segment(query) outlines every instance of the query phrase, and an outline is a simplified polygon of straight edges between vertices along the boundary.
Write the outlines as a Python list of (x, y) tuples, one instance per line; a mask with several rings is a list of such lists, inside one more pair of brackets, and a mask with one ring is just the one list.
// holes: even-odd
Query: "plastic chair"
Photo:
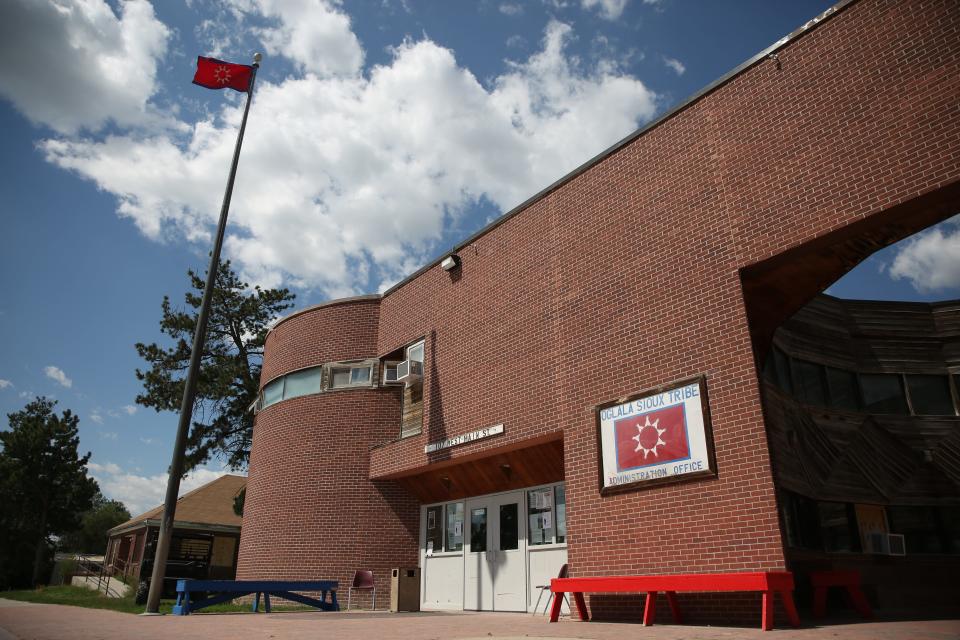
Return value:
[[(536, 614), (544, 592), (550, 592), (550, 584), (545, 585), (538, 585), (534, 587), (541, 590), (534, 608), (533, 614)], [(563, 564), (558, 574), (557, 578), (564, 578), (568, 577), (569, 568), (569, 564)], [(550, 608), (552, 600), (555, 595), (551, 592), (543, 612), (544, 616)], [(569, 609), (570, 603), (566, 593), (564, 593), (563, 595)]]
[(351, 602), (352, 590), (367, 590), (372, 591), (373, 600), (371, 609), (376, 610), (376, 593), (374, 575), (371, 570), (357, 570), (354, 576), (352, 585), (348, 590), (348, 610), (350, 610)]

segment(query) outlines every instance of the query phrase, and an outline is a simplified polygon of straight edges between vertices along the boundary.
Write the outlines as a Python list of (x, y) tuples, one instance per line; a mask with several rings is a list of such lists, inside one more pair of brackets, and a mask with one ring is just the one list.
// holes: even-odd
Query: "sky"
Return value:
[[(3, 414), (17, 411), (36, 395), (51, 397), (80, 416), (80, 450), (92, 452), (90, 468), (107, 497), (123, 500), (135, 514), (162, 502), (177, 416), (136, 406), (136, 342), (160, 341), (161, 300), (165, 294), (181, 305), (189, 268), (204, 271), (244, 102), (240, 93), (208, 90), (191, 84), (198, 54), (249, 64), (254, 51), (264, 55), (243, 149), (224, 252), (250, 284), (291, 287), (300, 307), (343, 296), (384, 290), (605, 148), (668, 110), (831, 6), (819, 0), (713, 2), (685, 0), (553, 0), (452, 2), (403, 0), (127, 0), (4, 0), (0, 10), (0, 132), (0, 405)], [(960, 218), (955, 218), (874, 255), (828, 290), (836, 296), (870, 299), (936, 300), (960, 297)], [(184, 480), (184, 491), (226, 472), (216, 459)]]

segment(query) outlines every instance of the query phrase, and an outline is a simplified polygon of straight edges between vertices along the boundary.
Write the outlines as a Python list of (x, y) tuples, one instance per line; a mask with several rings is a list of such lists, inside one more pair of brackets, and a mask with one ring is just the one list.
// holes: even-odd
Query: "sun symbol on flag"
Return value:
[(223, 84), (227, 84), (230, 80), (230, 76), (231, 76), (229, 68), (221, 65), (214, 69), (214, 78), (218, 83)]
[[(658, 425), (659, 423), (659, 418), (651, 423), (648, 415), (644, 425), (637, 424), (638, 433), (632, 439), (637, 441), (637, 446), (634, 452), (643, 451), (645, 461), (651, 453), (655, 456), (658, 454), (658, 447), (662, 445), (666, 447), (666, 442), (663, 441), (661, 437), (666, 431), (666, 429), (660, 429)], [(653, 439), (653, 433), (656, 434), (656, 442), (649, 446), (645, 446), (644, 442), (651, 443)], [(648, 428), (652, 429), (652, 432), (648, 431), (649, 436), (645, 437), (644, 430)]]

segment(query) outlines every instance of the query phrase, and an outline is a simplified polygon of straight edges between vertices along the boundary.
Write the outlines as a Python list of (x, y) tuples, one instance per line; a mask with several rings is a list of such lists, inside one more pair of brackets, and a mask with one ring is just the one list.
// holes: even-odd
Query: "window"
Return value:
[(315, 394), (321, 391), (322, 367), (315, 367), (288, 374), (285, 378), (283, 394), (283, 399), (288, 399), (310, 394)]
[(799, 360), (791, 359), (794, 390), (796, 395), (800, 400), (809, 404), (820, 406), (826, 406), (826, 400), (824, 374), (824, 367), (820, 364)]
[(330, 384), (331, 388), (335, 388), (349, 386), (350, 378), (350, 368), (331, 368), (331, 380)]
[(830, 400), (829, 406), (836, 409), (851, 411), (856, 411), (860, 408), (859, 401), (859, 393), (856, 373), (826, 366), (826, 377)]
[(948, 506), (939, 508), (939, 513), (941, 521), (945, 551), (949, 553), (960, 554), (960, 507), (956, 506)]
[(527, 494), (529, 531), (528, 536), (530, 545), (539, 545), (550, 544), (554, 542), (553, 504), (553, 489), (549, 487), (529, 490)]
[(329, 385), (332, 389), (348, 387), (363, 386), (372, 386), (372, 365), (366, 363), (354, 365), (339, 365), (331, 366), (330, 370)]
[(427, 555), (442, 552), (458, 552), (463, 550), (464, 504), (461, 502), (427, 507), (425, 514), (426, 519), (425, 528), (425, 547)]
[(852, 552), (860, 550), (859, 537), (852, 506), (844, 503), (819, 502), (818, 507), (822, 539), (825, 551), (832, 552)]
[(442, 550), (444, 520), (443, 515), (444, 509), (442, 504), (436, 506), (428, 507), (426, 511), (426, 553), (430, 554)]
[(887, 510), (891, 533), (903, 534), (907, 554), (917, 554), (960, 553), (960, 507), (954, 506), (937, 507), (927, 506), (890, 506)]
[(444, 551), (461, 551), (463, 547), (464, 503), (450, 503), (445, 506), (446, 510), (446, 535)]
[(913, 410), (916, 415), (955, 415), (954, 408), (949, 386), (949, 378), (945, 375), (906, 375), (907, 386)]
[(532, 546), (566, 542), (566, 535), (565, 485), (559, 484), (553, 486), (527, 490), (527, 500), (528, 544)]
[(936, 508), (932, 507), (890, 506), (887, 510), (891, 533), (903, 534), (907, 554), (940, 553), (944, 552), (944, 547), (939, 525)]
[(567, 532), (566, 521), (565, 494), (565, 485), (562, 484), (555, 487), (556, 525), (556, 542), (561, 544), (565, 542)]
[(265, 386), (263, 390), (263, 407), (265, 408), (282, 400), (283, 399), (284, 379), (282, 377), (272, 381)]
[(406, 359), (420, 362), (424, 362), (424, 341), (420, 341), (406, 348)]
[(868, 413), (909, 415), (909, 411), (901, 383), (901, 376), (894, 374), (861, 374), (860, 378), (863, 406), (863, 410)]
[(371, 367), (367, 366), (368, 367), (356, 367), (351, 369), (350, 382), (351, 385), (365, 385), (370, 383), (371, 375)]
[(781, 509), (788, 546), (795, 548), (822, 549), (820, 529), (820, 517), (816, 502), (804, 496), (785, 491), (781, 495)]

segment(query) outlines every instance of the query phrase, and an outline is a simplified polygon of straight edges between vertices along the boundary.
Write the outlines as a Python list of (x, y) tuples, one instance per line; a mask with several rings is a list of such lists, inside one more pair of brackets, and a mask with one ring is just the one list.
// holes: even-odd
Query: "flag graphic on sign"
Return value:
[(217, 59), (198, 56), (197, 67), (193, 83), (206, 88), (215, 89), (230, 88), (242, 92), (248, 92), (253, 74), (253, 66), (225, 62)]
[(686, 459), (690, 457), (690, 452), (684, 404), (677, 405), (616, 421), (614, 427), (617, 467), (619, 471)]

